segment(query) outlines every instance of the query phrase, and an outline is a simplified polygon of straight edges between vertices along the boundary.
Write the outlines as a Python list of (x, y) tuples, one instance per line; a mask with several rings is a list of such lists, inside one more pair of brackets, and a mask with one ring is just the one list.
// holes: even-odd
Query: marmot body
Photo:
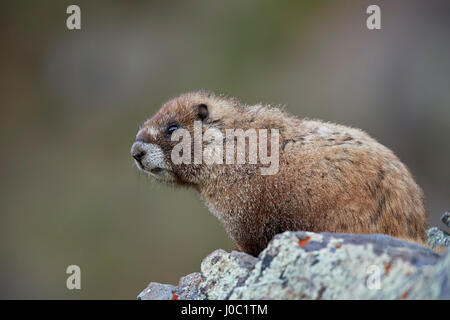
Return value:
[[(201, 91), (182, 95), (169, 101), (151, 118), (142, 124), (132, 149), (132, 154), (140, 168), (161, 182), (176, 185), (190, 186), (198, 192), (208, 208), (223, 224), (227, 232), (240, 250), (256, 255), (263, 250), (274, 235), (287, 230), (301, 230), (317, 232), (368, 233), (381, 233), (421, 243), (425, 239), (426, 217), (422, 192), (407, 169), (392, 152), (360, 130), (339, 125), (319, 121), (298, 119), (275, 107), (261, 105), (247, 106), (234, 99), (229, 99)], [(171, 151), (178, 142), (170, 140), (171, 134), (180, 127), (193, 132), (194, 121), (202, 121), (202, 129), (215, 128), (223, 131), (227, 128), (279, 129), (279, 171), (273, 175), (262, 175), (258, 169), (260, 165), (243, 164), (174, 164), (171, 160)]]

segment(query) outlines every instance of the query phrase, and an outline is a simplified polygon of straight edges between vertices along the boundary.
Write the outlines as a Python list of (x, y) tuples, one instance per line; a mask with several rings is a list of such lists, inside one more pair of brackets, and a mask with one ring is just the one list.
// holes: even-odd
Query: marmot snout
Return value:
[[(263, 249), (275, 234), (289, 230), (303, 230), (317, 232), (368, 233), (381, 233), (421, 243), (425, 239), (426, 217), (422, 192), (405, 166), (392, 152), (360, 130), (340, 125), (313, 120), (298, 119), (275, 107), (261, 105), (247, 106), (234, 99), (229, 99), (201, 91), (185, 94), (170, 100), (151, 118), (145, 121), (139, 130), (132, 148), (132, 154), (139, 168), (160, 182), (191, 187), (198, 192), (208, 208), (224, 225), (227, 232), (240, 250), (256, 255)], [(226, 138), (226, 129), (268, 129), (276, 129), (279, 134), (275, 144), (268, 139), (270, 148), (276, 146), (279, 152), (276, 174), (261, 175), (261, 163), (230, 164), (226, 163), (174, 163), (172, 152), (179, 142), (172, 139), (174, 134), (182, 129), (195, 136), (195, 123), (201, 123), (200, 131), (204, 133), (209, 129), (219, 130)], [(195, 142), (191, 140), (190, 157), (195, 156)], [(250, 148), (246, 146), (245, 157), (249, 156)], [(219, 157), (227, 157), (224, 152)]]

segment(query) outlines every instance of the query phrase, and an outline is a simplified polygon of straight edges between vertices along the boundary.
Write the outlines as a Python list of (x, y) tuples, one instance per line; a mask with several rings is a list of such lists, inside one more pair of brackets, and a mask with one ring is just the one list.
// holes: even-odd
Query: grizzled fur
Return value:
[[(208, 208), (223, 224), (227, 232), (240, 250), (256, 255), (263, 250), (274, 235), (289, 230), (302, 230), (316, 232), (364, 233), (380, 233), (421, 243), (425, 239), (426, 217), (422, 192), (405, 166), (391, 151), (360, 130), (340, 125), (314, 120), (297, 119), (279, 108), (263, 105), (247, 106), (234, 99), (230, 99), (202, 91), (184, 94), (170, 100), (151, 118), (144, 122), (137, 135), (137, 141), (159, 145), (164, 155), (165, 169), (157, 173), (141, 168), (159, 181), (165, 183), (192, 187), (200, 196)], [(213, 127), (222, 130), (233, 128), (278, 129), (280, 133), (280, 161), (278, 174), (262, 176), (258, 169), (261, 164), (228, 164), (200, 165), (188, 164), (174, 165), (171, 160), (171, 149), (179, 142), (172, 142), (166, 128), (174, 124), (191, 131), (195, 120), (202, 120), (204, 130)]]

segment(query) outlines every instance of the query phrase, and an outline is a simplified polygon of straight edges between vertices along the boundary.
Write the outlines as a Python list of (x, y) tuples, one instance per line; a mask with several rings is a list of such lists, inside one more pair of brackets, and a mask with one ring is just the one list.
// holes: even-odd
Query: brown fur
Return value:
[[(195, 106), (200, 103), (207, 104), (209, 115), (203, 122), (203, 130), (213, 127), (223, 130), (227, 128), (268, 128), (275, 128), (280, 130), (280, 164), (278, 174), (263, 176), (258, 169), (259, 165), (232, 165), (226, 164), (204, 165), (170, 165), (169, 173), (172, 179), (156, 179), (170, 184), (190, 186), (198, 192), (208, 208), (223, 224), (228, 234), (235, 242), (240, 250), (256, 255), (263, 249), (275, 234), (288, 230), (303, 230), (316, 232), (369, 233), (381, 233), (421, 243), (425, 240), (426, 217), (422, 192), (407, 169), (392, 152), (360, 130), (340, 125), (313, 120), (298, 119), (275, 107), (259, 105), (247, 106), (235, 100), (217, 96), (207, 92), (201, 91), (182, 95), (169, 101), (151, 118), (143, 124), (136, 138), (142, 141), (159, 145), (164, 151), (167, 163), (171, 163), (170, 153), (175, 143), (162, 134), (173, 121), (182, 127), (192, 131), (194, 120), (199, 120)], [(148, 128), (159, 130), (157, 136), (148, 134)]]

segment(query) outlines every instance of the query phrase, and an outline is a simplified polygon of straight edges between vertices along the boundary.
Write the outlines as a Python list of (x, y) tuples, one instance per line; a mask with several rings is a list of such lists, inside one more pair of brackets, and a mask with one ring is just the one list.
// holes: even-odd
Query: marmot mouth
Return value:
[(148, 170), (151, 172), (149, 173), (156, 174), (162, 171), (164, 169), (158, 167)]

